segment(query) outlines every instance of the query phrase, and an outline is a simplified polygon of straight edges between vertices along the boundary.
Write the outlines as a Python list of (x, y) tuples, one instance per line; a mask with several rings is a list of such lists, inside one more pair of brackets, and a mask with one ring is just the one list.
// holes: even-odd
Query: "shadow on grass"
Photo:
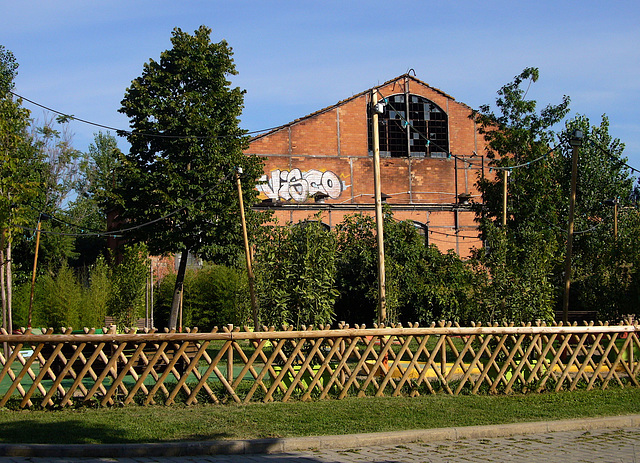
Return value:
[(243, 442), (224, 439), (226, 433), (199, 435), (192, 435), (189, 440), (147, 443), (126, 437), (126, 432), (106, 425), (91, 425), (78, 420), (68, 420), (45, 424), (29, 419), (0, 424), (0, 457), (47, 458), (127, 458), (169, 458), (192, 457), (211, 455), (227, 455), (224, 461), (235, 462), (244, 461), (251, 454), (251, 461), (266, 462), (276, 460), (283, 462), (327, 462), (326, 458), (317, 459), (310, 455), (300, 456), (288, 454), (281, 454), (282, 439), (260, 439)]
[[(149, 440), (132, 437), (129, 431), (105, 424), (88, 423), (81, 420), (67, 420), (44, 423), (34, 420), (25, 419), (0, 424), (0, 444), (120, 444), (145, 443)], [(226, 432), (190, 436), (189, 441), (202, 440), (211, 440), (224, 439), (230, 437)]]

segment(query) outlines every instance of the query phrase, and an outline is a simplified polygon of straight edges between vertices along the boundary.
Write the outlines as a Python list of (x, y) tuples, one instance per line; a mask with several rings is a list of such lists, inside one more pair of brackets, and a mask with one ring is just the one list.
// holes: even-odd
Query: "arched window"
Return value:
[[(384, 113), (379, 115), (380, 155), (388, 157), (427, 157), (442, 158), (446, 157), (449, 150), (448, 131), (448, 119), (446, 113), (436, 104), (421, 96), (410, 94), (407, 102), (404, 94), (396, 94), (382, 100), (384, 104)], [(369, 113), (368, 118), (368, 125), (369, 153), (373, 153), (372, 119)]]

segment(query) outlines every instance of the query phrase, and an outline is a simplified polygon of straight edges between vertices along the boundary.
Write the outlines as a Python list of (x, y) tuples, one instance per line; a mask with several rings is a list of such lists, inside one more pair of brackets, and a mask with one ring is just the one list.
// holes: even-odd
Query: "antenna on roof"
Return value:
[(416, 73), (414, 69), (412, 68), (410, 68), (407, 72), (406, 74), (408, 75), (413, 72), (413, 75), (416, 76)]

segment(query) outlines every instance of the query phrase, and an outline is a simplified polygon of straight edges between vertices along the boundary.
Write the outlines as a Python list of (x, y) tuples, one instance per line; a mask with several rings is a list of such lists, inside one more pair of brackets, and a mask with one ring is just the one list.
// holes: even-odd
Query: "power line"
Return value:
[(532, 164), (540, 161), (544, 159), (554, 152), (558, 148), (559, 144), (549, 149), (546, 153), (531, 161), (513, 166), (496, 166), (473, 162), (453, 153), (449, 150), (444, 148), (431, 140), (419, 130), (406, 118), (402, 116), (402, 112), (397, 110), (389, 101), (389, 98), (384, 96), (380, 90), (376, 89), (383, 99), (384, 103), (389, 105), (400, 118), (401, 121), (403, 122), (428, 143), (426, 145), (433, 145), (441, 151), (446, 153), (448, 158), (452, 157), (455, 159), (475, 167), (489, 168), (490, 173), (492, 170), (501, 171), (509, 171), (520, 168), (527, 167)]
[[(119, 136), (130, 135), (134, 135), (152, 138), (177, 139), (195, 139), (199, 140), (228, 138), (233, 136), (207, 136), (173, 135), (140, 133), (103, 124), (94, 122), (74, 116), (44, 105), (14, 92), (10, 90), (9, 93), (16, 97), (28, 102), (36, 106), (68, 119), (108, 130), (114, 131)], [(487, 168), (491, 171), (511, 170), (528, 166), (545, 158), (555, 151), (559, 145), (557, 145), (550, 149), (544, 154), (533, 160), (528, 162), (513, 166), (494, 166), (470, 161), (445, 149), (431, 140), (414, 126), (410, 121), (403, 117), (399, 111), (390, 103), (388, 98), (384, 96), (380, 90), (376, 90), (382, 97), (385, 103), (395, 110), (401, 120), (430, 145), (432, 144), (447, 154), (448, 157), (452, 157), (471, 166)], [(283, 124), (278, 126), (252, 131), (246, 131), (246, 135), (252, 135), (269, 132), (281, 129), (289, 124)], [(634, 167), (624, 162), (621, 163), (626, 167), (631, 170), (631, 173), (640, 172), (640, 169)], [(593, 141), (590, 142), (599, 149), (615, 159), (614, 155), (604, 149)]]
[[(216, 182), (213, 186), (194, 199), (187, 202), (187, 204), (175, 209), (161, 217), (152, 220), (145, 223), (122, 229), (103, 232), (79, 233), (69, 233), (41, 230), (41, 233), (46, 234), (64, 236), (73, 236), (77, 237), (84, 236), (100, 236), (118, 238), (122, 235), (128, 232), (143, 228), (166, 219), (188, 208), (210, 193), (221, 184), (229, 180), (231, 175), (235, 175), (235, 171), (232, 171), (224, 177)], [(82, 226), (70, 224), (54, 217), (53, 215), (42, 212), (39, 213), (55, 220), (73, 227), (82, 229)], [(22, 227), (18, 227), (27, 231), (36, 231), (36, 228)]]
[[(123, 137), (126, 135), (134, 135), (152, 138), (177, 139), (194, 139), (198, 140), (217, 139), (232, 137), (232, 135), (220, 136), (221, 135), (208, 136), (173, 135), (142, 133), (136, 132), (126, 129), (122, 129), (94, 122), (73, 116), (41, 104), (30, 99), (22, 96), (10, 90), (9, 93), (16, 97), (28, 102), (36, 106), (56, 114), (64, 118), (82, 123), (104, 129), (114, 131), (119, 136)], [(280, 129), (286, 126), (286, 124), (278, 126), (254, 131), (246, 131), (245, 135), (253, 135)]]
[(627, 168), (631, 170), (631, 176), (636, 172), (640, 173), (640, 169), (631, 166), (625, 162), (618, 158), (610, 151), (604, 148), (598, 143), (590, 137), (588, 139), (592, 146), (596, 147), (598, 149), (603, 153), (609, 156), (613, 160), (618, 162)]

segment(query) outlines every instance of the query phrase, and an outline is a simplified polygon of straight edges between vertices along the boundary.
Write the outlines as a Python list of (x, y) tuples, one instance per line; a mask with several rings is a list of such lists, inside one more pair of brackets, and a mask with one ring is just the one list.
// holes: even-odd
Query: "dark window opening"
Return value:
[(412, 221), (413, 224), (417, 232), (424, 240), (424, 244), (429, 247), (429, 230), (428, 225), (425, 224), (417, 221)]
[[(384, 105), (384, 111), (379, 117), (380, 155), (388, 157), (423, 157), (446, 158), (449, 150), (448, 137), (448, 121), (446, 113), (438, 106), (429, 100), (417, 95), (409, 95), (408, 104), (404, 94), (397, 94), (389, 97), (382, 101)], [(368, 141), (370, 155), (373, 151), (372, 117), (368, 114)]]

